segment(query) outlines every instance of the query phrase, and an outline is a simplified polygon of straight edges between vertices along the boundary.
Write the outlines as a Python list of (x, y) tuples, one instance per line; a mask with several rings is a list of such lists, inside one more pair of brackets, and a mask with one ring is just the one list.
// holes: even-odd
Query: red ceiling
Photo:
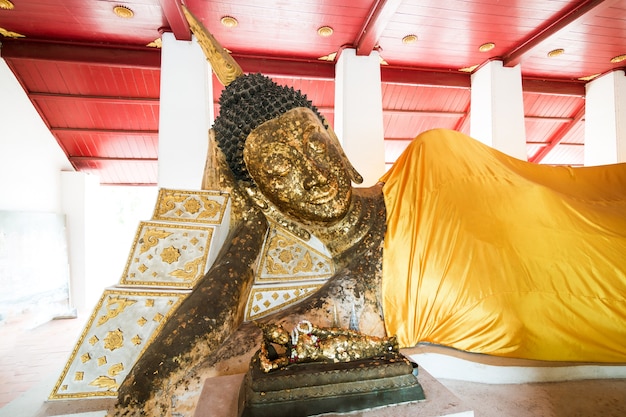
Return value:
[[(626, 2), (617, 0), (555, 1), (535, 0), (349, 0), (307, 0), (288, 2), (281, 0), (185, 0), (185, 4), (233, 54), (246, 72), (262, 72), (275, 78), (277, 82), (301, 89), (333, 124), (334, 118), (334, 62), (317, 59), (351, 46), (363, 55), (377, 49), (387, 64), (381, 67), (386, 153), (386, 161), (392, 163), (414, 135), (426, 129), (443, 126), (469, 133), (470, 73), (459, 71), (498, 58), (507, 66), (522, 65), (528, 158), (537, 163), (580, 165), (584, 161), (584, 77), (624, 68), (624, 62), (611, 64), (610, 59), (626, 53)], [(179, 40), (190, 40), (190, 33), (177, 0), (84, 1), (80, 0), (12, 0), (13, 9), (0, 9), (0, 28), (25, 37), (0, 36), (2, 48), (0, 52), (76, 169), (96, 173), (104, 184), (155, 184), (157, 179), (160, 49), (147, 46), (165, 31), (172, 31)], [(134, 11), (134, 18), (119, 18), (111, 10), (120, 3)], [(222, 16), (234, 16), (240, 24), (233, 29), (219, 24)], [(332, 37), (320, 37), (316, 30), (325, 24), (334, 28)], [(415, 44), (403, 44), (402, 38), (412, 33), (419, 38)], [(488, 41), (497, 45), (489, 52), (480, 52), (478, 47)], [(547, 52), (562, 47), (566, 53), (548, 59)], [(215, 98), (222, 88), (214, 78)]]

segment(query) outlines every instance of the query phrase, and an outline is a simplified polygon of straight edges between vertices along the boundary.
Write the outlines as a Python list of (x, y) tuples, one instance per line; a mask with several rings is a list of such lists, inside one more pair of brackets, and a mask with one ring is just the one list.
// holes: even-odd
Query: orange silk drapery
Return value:
[(397, 334), (401, 346), (412, 346), (420, 342), (429, 342), (472, 352), (511, 357), (545, 360), (611, 362), (626, 362), (626, 164), (579, 168), (541, 166), (512, 158), (458, 132), (438, 129), (425, 132), (416, 138), (382, 180), (387, 211), (387, 224), (383, 260), (383, 306), (388, 334)]

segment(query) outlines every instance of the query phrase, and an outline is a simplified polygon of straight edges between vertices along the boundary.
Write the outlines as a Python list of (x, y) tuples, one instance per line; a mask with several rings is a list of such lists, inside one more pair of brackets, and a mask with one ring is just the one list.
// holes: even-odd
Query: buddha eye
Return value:
[(323, 139), (322, 135), (318, 133), (315, 133), (310, 139), (307, 144), (308, 149), (313, 153), (317, 154), (321, 154), (326, 152), (327, 148), (326, 142)]
[(272, 155), (267, 158), (267, 165), (266, 171), (269, 175), (274, 176), (286, 176), (290, 169), (290, 165), (288, 159), (281, 155)]

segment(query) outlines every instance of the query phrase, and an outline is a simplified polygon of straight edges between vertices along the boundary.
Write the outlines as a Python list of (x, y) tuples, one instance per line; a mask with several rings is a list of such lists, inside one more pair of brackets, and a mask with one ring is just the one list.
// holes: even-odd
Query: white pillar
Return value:
[(102, 291), (102, 281), (99, 276), (98, 265), (109, 262), (105, 251), (98, 251), (99, 244), (98, 240), (100, 236), (97, 229), (99, 224), (99, 194), (100, 186), (98, 177), (79, 172), (69, 172), (63, 171), (61, 175), (61, 194), (62, 210), (66, 217), (66, 228), (68, 236), (68, 248), (70, 272), (70, 304), (80, 312), (87, 313), (93, 308)]
[(521, 69), (519, 65), (512, 67), (504, 67), (501, 61), (491, 61), (471, 75), (471, 101), (470, 124), (470, 136), (504, 153), (522, 160), (527, 160)]
[(385, 171), (385, 158), (380, 61), (378, 52), (374, 51), (368, 56), (357, 56), (355, 49), (344, 49), (341, 54), (336, 65), (335, 94), (335, 130), (346, 154), (354, 166), (364, 179), (362, 186), (366, 187), (376, 184)]
[(585, 123), (585, 138), (584, 161), (586, 166), (626, 162), (626, 78), (624, 70), (618, 70), (604, 75), (586, 84)]
[(162, 39), (161, 80), (159, 127), (159, 165), (158, 186), (162, 188), (185, 189), (200, 189), (202, 181), (208, 146), (208, 130), (213, 121), (213, 98), (211, 69), (195, 37), (190, 41), (177, 41), (171, 33), (163, 33)]

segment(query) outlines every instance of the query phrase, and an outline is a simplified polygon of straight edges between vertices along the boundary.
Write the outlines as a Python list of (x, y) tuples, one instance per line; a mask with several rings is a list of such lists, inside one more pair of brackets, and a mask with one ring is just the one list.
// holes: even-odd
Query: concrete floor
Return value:
[[(112, 404), (111, 399), (77, 403), (67, 402), (46, 403), (46, 399), (63, 368), (83, 327), (86, 318), (84, 314), (77, 319), (51, 320), (30, 315), (0, 321), (0, 417), (27, 417), (75, 415), (82, 417), (96, 417), (104, 415), (103, 410)], [(621, 417), (626, 416), (626, 379), (612, 379), (514, 384), (488, 384), (460, 381), (447, 378), (438, 380), (444, 386), (478, 417), (519, 417), (542, 416), (566, 417), (586, 416)]]

